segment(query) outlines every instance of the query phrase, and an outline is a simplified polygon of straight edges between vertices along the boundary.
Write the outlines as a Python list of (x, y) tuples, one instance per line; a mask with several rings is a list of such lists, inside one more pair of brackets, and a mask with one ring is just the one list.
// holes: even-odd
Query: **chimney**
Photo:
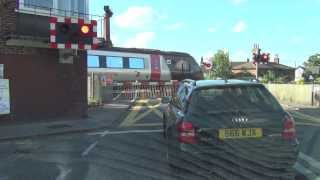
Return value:
[(280, 63), (280, 59), (277, 53), (274, 58), (274, 63), (279, 64)]
[(105, 45), (108, 49), (108, 47), (112, 47), (112, 42), (110, 36), (110, 18), (112, 17), (113, 13), (110, 9), (109, 6), (104, 6), (105, 15), (104, 18), (104, 33)]

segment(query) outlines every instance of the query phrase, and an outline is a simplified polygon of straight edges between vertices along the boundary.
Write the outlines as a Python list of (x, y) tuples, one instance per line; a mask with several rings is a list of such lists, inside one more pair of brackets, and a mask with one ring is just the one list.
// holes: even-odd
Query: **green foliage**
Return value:
[(267, 71), (267, 73), (263, 75), (263, 77), (261, 81), (261, 82), (266, 83), (270, 83), (275, 81), (276, 79), (275, 74), (271, 71)]
[(319, 66), (320, 64), (320, 54), (318, 53), (316, 54), (315, 54), (309, 57), (309, 59), (304, 63), (305, 67), (314, 66)]
[(287, 82), (287, 77), (285, 76), (280, 76), (282, 77), (277, 77), (274, 81), (274, 83), (282, 84), (286, 82)]
[(206, 72), (208, 73), (204, 73), (204, 78), (205, 80), (209, 80), (213, 79), (213, 75), (212, 74), (214, 73), (210, 72)]
[(244, 71), (236, 74), (232, 74), (231, 77), (231, 78), (240, 79), (247, 79), (245, 78), (250, 79), (256, 78), (255, 77), (255, 76), (251, 74), (251, 73), (246, 70), (242, 70)]
[(304, 64), (304, 65), (306, 69), (304, 75), (303, 75), (305, 79), (306, 80), (308, 81), (309, 80), (309, 76), (312, 75), (316, 80), (320, 75), (318, 74), (316, 74), (312, 73), (312, 69), (313, 69), (318, 66), (320, 66), (320, 54), (318, 53), (316, 54), (315, 54), (309, 57), (307, 61)]
[(296, 84), (302, 85), (305, 84), (305, 80), (303, 79), (299, 79), (301, 80), (296, 81)]
[(320, 84), (320, 77), (318, 77), (315, 79), (315, 83)]
[(213, 69), (212, 78), (221, 78), (225, 79), (230, 78), (232, 73), (230, 64), (229, 59), (229, 54), (224, 52), (223, 50), (218, 50), (218, 52), (214, 55), (213, 62)]

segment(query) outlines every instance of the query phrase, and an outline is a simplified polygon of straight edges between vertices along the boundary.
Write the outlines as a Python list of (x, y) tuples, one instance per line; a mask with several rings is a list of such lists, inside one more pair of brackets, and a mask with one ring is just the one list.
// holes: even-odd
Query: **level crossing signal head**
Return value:
[(89, 49), (94, 49), (98, 46), (97, 37), (97, 22), (93, 20), (89, 20), (69, 18), (62, 18), (52, 17), (50, 20), (50, 42), (52, 48), (56, 48)]

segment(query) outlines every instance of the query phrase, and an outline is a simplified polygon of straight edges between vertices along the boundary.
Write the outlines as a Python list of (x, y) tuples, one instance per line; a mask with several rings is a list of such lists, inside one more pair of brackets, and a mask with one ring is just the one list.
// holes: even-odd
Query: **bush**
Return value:
[(296, 81), (296, 84), (302, 85), (305, 84), (305, 80), (303, 79), (299, 79), (301, 80)]

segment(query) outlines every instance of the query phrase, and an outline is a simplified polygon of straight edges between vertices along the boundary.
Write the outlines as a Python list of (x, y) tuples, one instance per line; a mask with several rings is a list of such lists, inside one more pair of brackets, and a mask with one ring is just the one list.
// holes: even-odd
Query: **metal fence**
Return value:
[(144, 81), (142, 82), (112, 82), (108, 84), (104, 83), (99, 75), (93, 74), (88, 75), (88, 98), (89, 102), (100, 103), (108, 102), (113, 101), (119, 99), (128, 99), (130, 100), (144, 98), (142, 99), (149, 98), (157, 98), (171, 96), (175, 96), (179, 81), (155, 82)]
[(103, 90), (112, 90), (112, 96), (113, 100), (120, 98), (132, 99), (143, 98), (157, 98), (164, 97), (173, 96), (177, 93), (176, 92), (178, 84), (178, 81), (172, 81), (168, 82), (130, 82), (118, 83), (114, 83), (108, 87), (108, 86)]

